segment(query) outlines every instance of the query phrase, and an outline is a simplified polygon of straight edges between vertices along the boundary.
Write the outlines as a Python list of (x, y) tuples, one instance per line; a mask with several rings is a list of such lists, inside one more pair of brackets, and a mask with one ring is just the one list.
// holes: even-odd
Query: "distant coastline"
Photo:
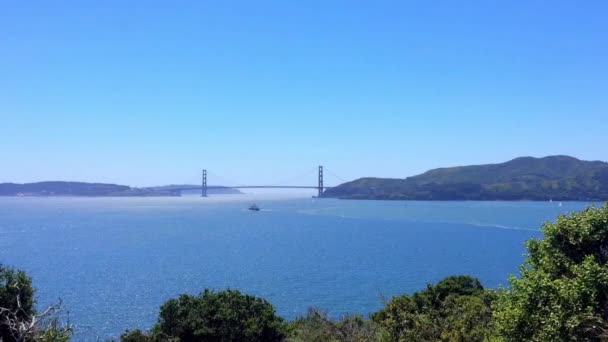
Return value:
[[(182, 191), (176, 189), (186, 187), (197, 187), (193, 185), (186, 186), (176, 185), (140, 188), (123, 185), (102, 183), (75, 182), (63, 181), (43, 181), (45, 182), (26, 183), (22, 184), (14, 183), (0, 183), (0, 196), (11, 197), (56, 197), (60, 196), (64, 197), (68, 196), (87, 197), (178, 197), (182, 195)], [(242, 194), (238, 190), (230, 188), (215, 188), (207, 190), (209, 194)], [(191, 189), (183, 192), (188, 193), (192, 192)]]
[(431, 170), (419, 175), (403, 179), (376, 178), (370, 177), (357, 179), (326, 190), (322, 197), (346, 199), (397, 200), (467, 200), (492, 201), (608, 201), (608, 163), (600, 161), (585, 161), (569, 156), (549, 156), (544, 158), (520, 157), (504, 163), (440, 168)]

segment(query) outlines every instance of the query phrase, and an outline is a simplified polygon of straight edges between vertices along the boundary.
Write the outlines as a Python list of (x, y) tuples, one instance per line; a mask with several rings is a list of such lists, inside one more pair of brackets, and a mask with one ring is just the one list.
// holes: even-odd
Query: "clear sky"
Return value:
[[(270, 183), (303, 173), (321, 163), (346, 180), (363, 176), (406, 177), (440, 166), (501, 162), (522, 155), (540, 156), (566, 154), (589, 160), (608, 160), (608, 1), (283, 1), (4, 1), (0, 2), (0, 181), (70, 180), (112, 182), (138, 186), (199, 181), (200, 168), (242, 183)], [(314, 184), (314, 173), (308, 179), (292, 182)], [(328, 182), (338, 182), (328, 175)]]

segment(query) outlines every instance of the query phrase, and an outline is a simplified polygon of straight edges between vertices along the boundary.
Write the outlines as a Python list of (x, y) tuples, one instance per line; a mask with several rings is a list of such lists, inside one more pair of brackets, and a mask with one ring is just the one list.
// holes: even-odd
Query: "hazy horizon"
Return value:
[[(270, 195), (281, 194), (285, 194), (289, 196), (308, 196), (316, 193), (316, 189), (255, 189), (241, 189), (242, 195), (258, 194), (266, 194)], [(295, 180), (288, 180), (277, 183), (278, 182), (264, 184), (258, 183), (250, 185), (272, 185), (279, 184), (290, 185), (295, 182), (301, 185), (312, 185), (317, 180), (310, 177), (304, 181), (302, 176), (297, 176), (296, 179), (300, 179), (299, 183)], [(208, 183), (208, 186), (223, 186), (237, 188), (243, 183), (234, 183), (234, 181), (225, 180), (222, 184), (222, 178)], [(96, 183), (105, 183), (92, 180), (52, 179), (46, 180), (39, 180), (26, 183), (51, 182), (73, 182)], [(159, 186), (182, 185), (201, 185), (195, 182), (189, 183), (174, 183), (138, 185), (126, 184), (119, 184), (134, 187), (138, 187), (142, 188)], [(331, 175), (325, 179), (330, 179), (332, 183), (324, 183), (328, 186), (334, 186), (350, 180), (339, 179), (335, 176)], [(506, 162), (516, 158), (525, 157), (541, 158), (550, 156), (533, 157), (535, 156), (520, 156), (503, 161)], [(236, 194), (213, 194), (213, 196), (232, 196)], [(450, 165), (448, 166), (441, 166), (438, 168), (446, 168), (466, 165)], [(391, 177), (402, 179), (416, 175), (410, 175), (403, 177)], [(376, 177), (373, 175), (366, 175), (359, 177)], [(0, 183), (18, 183), (16, 182), (7, 182), (0, 180)], [(589, 161), (595, 161), (608, 162), (604, 160), (586, 160)], [(185, 193), (181, 196), (188, 196), (194, 194)], [(575, 156), (568, 156), (580, 159)], [(312, 172), (307, 173), (312, 174)]]

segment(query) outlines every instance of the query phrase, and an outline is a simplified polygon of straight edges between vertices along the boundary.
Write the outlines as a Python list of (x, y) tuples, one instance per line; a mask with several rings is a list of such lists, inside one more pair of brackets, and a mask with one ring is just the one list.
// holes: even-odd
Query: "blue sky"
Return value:
[(566, 154), (589, 160), (607, 160), (608, 100), (608, 1), (335, 1), (315, 1), (0, 1), (0, 181), (74, 180), (112, 182), (139, 186), (172, 183), (198, 183), (200, 168), (242, 183), (270, 183), (299, 174), (321, 164), (347, 180), (365, 176), (404, 177), (442, 166), (498, 162), (525, 155), (538, 156)]

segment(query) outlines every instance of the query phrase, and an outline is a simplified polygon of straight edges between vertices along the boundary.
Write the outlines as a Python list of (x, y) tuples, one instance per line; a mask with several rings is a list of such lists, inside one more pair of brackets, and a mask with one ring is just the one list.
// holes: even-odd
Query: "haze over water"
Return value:
[[(321, 307), (334, 316), (349, 312), (368, 314), (382, 307), (382, 298), (421, 289), (427, 284), (452, 274), (467, 274), (479, 277), (486, 286), (495, 287), (506, 283), (507, 276), (516, 272), (523, 259), (523, 241), (540, 235), (538, 228), (543, 221), (554, 220), (558, 214), (583, 208), (589, 203), (565, 202), (560, 207), (558, 202), (455, 202), (347, 201), (264, 195), (237, 195), (233, 196), (162, 198), (0, 198), (0, 262), (23, 269), (33, 276), (40, 307), (55, 302), (60, 296), (76, 327), (75, 340), (82, 341), (117, 336), (127, 328), (150, 328), (156, 319), (159, 306), (167, 299), (184, 292), (196, 294), (206, 288), (217, 289), (233, 288), (264, 297), (274, 304), (279, 314), (290, 319), (305, 312), (309, 306)], [(251, 212), (246, 209), (253, 200), (263, 209), (259, 212)]]

